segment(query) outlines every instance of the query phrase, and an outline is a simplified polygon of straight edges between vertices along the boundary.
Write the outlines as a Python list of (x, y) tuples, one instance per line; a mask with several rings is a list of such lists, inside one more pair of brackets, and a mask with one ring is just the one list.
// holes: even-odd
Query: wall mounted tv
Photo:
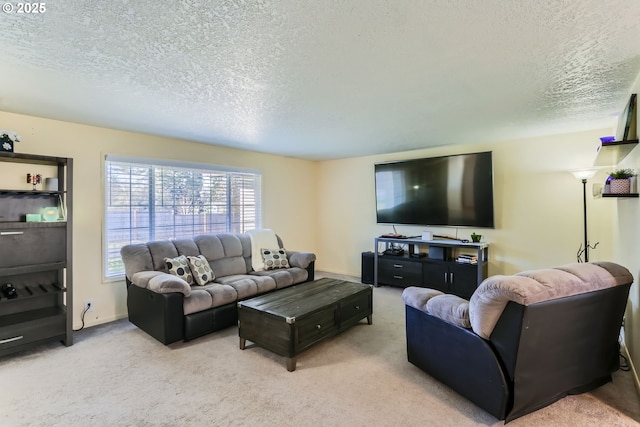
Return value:
[(387, 224), (403, 224), (433, 226), (462, 226), (494, 228), (493, 173), (492, 152), (475, 153), (380, 163), (375, 163), (375, 179), (377, 222)]

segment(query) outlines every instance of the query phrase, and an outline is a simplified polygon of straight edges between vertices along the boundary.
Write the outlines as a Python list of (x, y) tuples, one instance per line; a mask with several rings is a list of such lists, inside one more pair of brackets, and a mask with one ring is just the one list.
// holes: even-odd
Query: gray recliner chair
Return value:
[(498, 419), (510, 421), (548, 405), (570, 394), (579, 394), (593, 389), (611, 380), (611, 374), (619, 368), (619, 334), (633, 276), (625, 267), (609, 262), (571, 264), (551, 269), (526, 271), (512, 276), (493, 276), (482, 282), (469, 301), (431, 289), (412, 287), (405, 289), (402, 296), (406, 306), (407, 357), (409, 361), (433, 377), (447, 385)]

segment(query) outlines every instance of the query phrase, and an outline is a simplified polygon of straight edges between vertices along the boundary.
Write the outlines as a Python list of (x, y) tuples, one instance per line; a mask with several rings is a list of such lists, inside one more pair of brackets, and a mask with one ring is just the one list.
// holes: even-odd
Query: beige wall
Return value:
[[(126, 316), (125, 284), (121, 281), (104, 283), (102, 279), (103, 162), (106, 154), (161, 158), (262, 170), (263, 227), (273, 229), (280, 234), (287, 248), (315, 251), (317, 214), (315, 192), (317, 163), (309, 161), (213, 146), (108, 129), (0, 112), (0, 128), (14, 130), (23, 140), (16, 144), (16, 152), (68, 157), (74, 158), (74, 223), (73, 227), (74, 269), (74, 328), (80, 328), (80, 315), (84, 302), (89, 299), (94, 301), (95, 310), (85, 317), (85, 325), (90, 326)], [(0, 171), (0, 179), (13, 186), (24, 179), (24, 173), (2, 165)], [(40, 169), (27, 172), (39, 173)], [(50, 175), (43, 170), (43, 176)]]
[[(320, 162), (318, 200), (318, 268), (342, 274), (360, 275), (360, 255), (362, 251), (373, 250), (373, 237), (393, 231), (389, 225), (377, 225), (375, 215), (374, 162), (480, 151), (492, 151), (494, 158), (494, 190), (496, 218), (496, 229), (418, 227), (414, 226), (395, 226), (400, 234), (417, 235), (425, 231), (467, 238), (474, 231), (485, 236), (490, 245), (489, 274), (510, 274), (526, 269), (552, 266), (575, 261), (578, 249), (583, 240), (583, 219), (582, 184), (567, 170), (588, 167), (593, 164), (601, 135), (608, 134), (611, 130), (602, 130), (567, 135), (466, 146), (452, 146), (386, 155)], [(588, 182), (588, 207), (589, 241), (600, 243), (596, 250), (591, 252), (590, 260), (610, 259), (612, 252), (612, 200), (592, 197), (592, 183), (603, 182), (606, 175), (603, 170)]]
[[(94, 300), (95, 311), (85, 318), (87, 327), (126, 316), (125, 286), (123, 282), (104, 283), (102, 279), (103, 159), (106, 154), (161, 158), (258, 169), (263, 172), (263, 226), (276, 230), (283, 238), (287, 248), (314, 251), (318, 254), (317, 270), (360, 276), (360, 252), (373, 249), (373, 236), (392, 231), (391, 227), (376, 225), (373, 168), (375, 162), (489, 150), (494, 152), (494, 177), (496, 229), (398, 227), (398, 231), (409, 236), (426, 230), (465, 238), (473, 231), (483, 234), (490, 245), (489, 274), (510, 274), (526, 269), (552, 266), (573, 261), (582, 239), (582, 185), (567, 170), (592, 166), (600, 136), (611, 133), (611, 129), (496, 143), (483, 143), (471, 146), (448, 146), (394, 154), (315, 162), (258, 153), (0, 112), (0, 127), (18, 132), (23, 140), (15, 146), (18, 152), (59, 156), (74, 158), (74, 283), (74, 328), (80, 327), (80, 315), (85, 299)], [(626, 200), (595, 198), (591, 195), (591, 183), (603, 183), (608, 170), (604, 169), (587, 183), (590, 242), (600, 241), (600, 245), (591, 254), (591, 260), (612, 260), (629, 266), (636, 279), (640, 270), (640, 251), (636, 243), (640, 238), (640, 203), (638, 199)], [(640, 341), (634, 338), (640, 328), (640, 300), (638, 285), (634, 285), (626, 321), (627, 341), (635, 365), (640, 366)], [(21, 182), (24, 172), (2, 166), (0, 177), (5, 183)], [(631, 167), (640, 168), (640, 150), (635, 150), (625, 163)]]
[[(386, 155), (320, 162), (318, 194), (318, 269), (339, 273), (360, 276), (360, 252), (373, 250), (373, 237), (391, 231), (391, 226), (376, 226), (373, 166), (375, 162), (491, 150), (494, 155), (494, 189), (496, 220), (496, 229), (446, 228), (397, 226), (398, 232), (407, 235), (417, 235), (426, 230), (467, 239), (472, 231), (483, 234), (490, 245), (489, 275), (512, 274), (522, 270), (554, 266), (575, 261), (578, 249), (583, 240), (582, 184), (567, 170), (591, 167), (595, 159), (600, 136), (612, 134), (612, 129), (469, 146), (452, 146)], [(593, 184), (603, 184), (613, 167), (604, 167), (587, 184), (588, 236), (591, 243), (599, 242), (597, 248), (590, 252), (590, 261), (614, 261), (628, 267), (637, 282), (640, 275), (640, 201), (636, 199), (618, 199), (594, 197), (592, 192)], [(637, 283), (632, 288), (625, 323), (626, 342), (636, 371), (635, 376), (637, 384), (640, 364), (640, 291)], [(620, 165), (640, 171), (640, 147)]]
[[(637, 280), (632, 287), (625, 317), (625, 343), (630, 354), (632, 366), (636, 380), (636, 385), (640, 387), (638, 380), (640, 368), (640, 286), (638, 282), (640, 275), (640, 226), (640, 199), (617, 199), (614, 204), (614, 211), (615, 224), (613, 236), (615, 240), (615, 256), (621, 263), (629, 268)], [(620, 163), (619, 168), (631, 168), (640, 173), (640, 148), (636, 148)], [(640, 74), (635, 83), (631, 93), (640, 93)], [(638, 116), (636, 112), (636, 121)]]

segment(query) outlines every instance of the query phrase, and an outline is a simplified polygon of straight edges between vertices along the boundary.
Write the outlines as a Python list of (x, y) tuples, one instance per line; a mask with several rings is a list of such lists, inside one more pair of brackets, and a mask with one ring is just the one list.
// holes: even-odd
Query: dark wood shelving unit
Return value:
[[(73, 282), (72, 263), (72, 193), (73, 159), (67, 158), (4, 152), (0, 154), (0, 162), (53, 166), (57, 168), (58, 190), (0, 189), (0, 286), (10, 282), (16, 290), (17, 297), (8, 298), (0, 291), (0, 356), (28, 349), (48, 342), (59, 341), (68, 346), (73, 344), (72, 313)], [(38, 214), (47, 207), (57, 207), (61, 214), (57, 221), (26, 222), (26, 214)]]

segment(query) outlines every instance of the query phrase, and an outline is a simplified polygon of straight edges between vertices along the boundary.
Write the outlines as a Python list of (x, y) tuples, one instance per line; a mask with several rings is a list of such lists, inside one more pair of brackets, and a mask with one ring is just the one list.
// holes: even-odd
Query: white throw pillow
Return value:
[(265, 270), (271, 270), (281, 268), (289, 268), (289, 265), (286, 253), (286, 251), (283, 247), (282, 249), (261, 249), (262, 256), (264, 261), (264, 266)]

